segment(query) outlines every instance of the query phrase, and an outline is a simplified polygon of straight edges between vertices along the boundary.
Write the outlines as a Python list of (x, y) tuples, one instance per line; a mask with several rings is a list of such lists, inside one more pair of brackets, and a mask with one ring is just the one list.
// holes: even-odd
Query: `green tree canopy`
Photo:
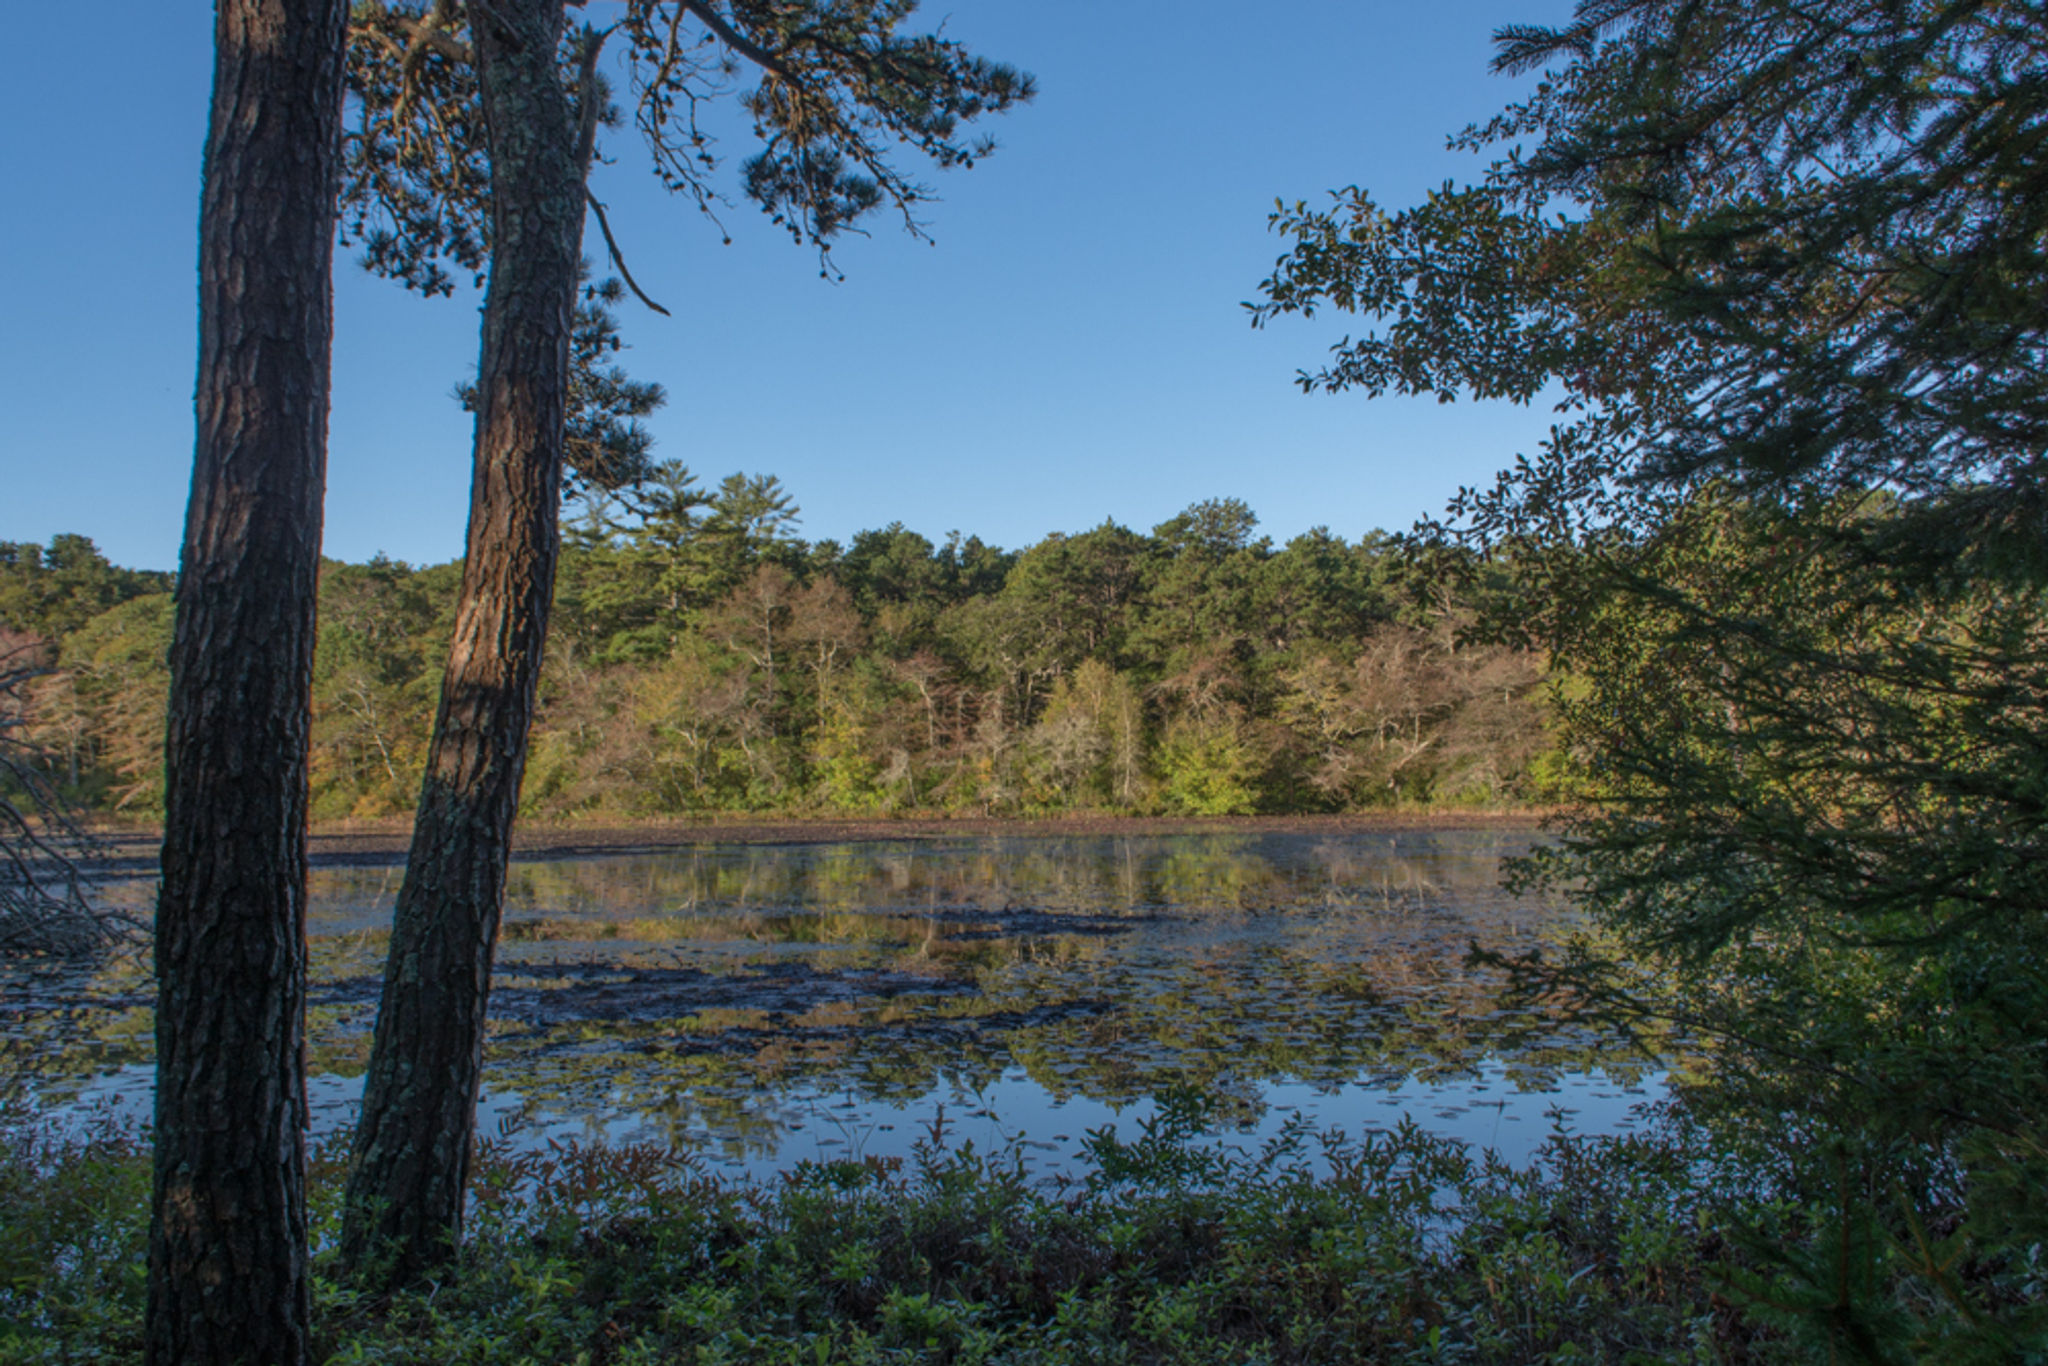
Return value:
[(0, 542), (0, 629), (55, 641), (97, 614), (137, 596), (170, 591), (174, 577), (167, 573), (120, 568), (112, 565), (88, 536), (59, 533), (44, 547), (31, 542)]

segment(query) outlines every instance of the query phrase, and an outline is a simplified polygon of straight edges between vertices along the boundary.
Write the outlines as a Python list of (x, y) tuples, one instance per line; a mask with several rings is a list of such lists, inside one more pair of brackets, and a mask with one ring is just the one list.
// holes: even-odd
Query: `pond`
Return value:
[[(1412, 1122), (1519, 1159), (1561, 1123), (1583, 1132), (1628, 1129), (1636, 1103), (1663, 1093), (1663, 1063), (1533, 1008), (1507, 1006), (1498, 975), (1466, 965), (1471, 943), (1512, 952), (1561, 943), (1575, 922), (1568, 905), (1502, 891), (1501, 861), (1531, 847), (1523, 831), (1429, 829), (1361, 833), (1217, 832), (1172, 835), (988, 836), (826, 844), (702, 844), (656, 852), (515, 862), (493, 990), (483, 1127), (528, 1142), (566, 1135), (660, 1141), (697, 1154), (711, 1169), (760, 1177), (804, 1159), (903, 1155), (919, 1137), (1015, 1148), (1039, 1171), (1063, 1169), (1090, 1130), (1113, 1123), (1126, 1136), (1166, 1099), (1201, 1111), (1219, 1133), (1255, 1139), (1293, 1122), (1357, 1132)], [(88, 970), (0, 969), (0, 1039), (34, 1067), (40, 1103), (67, 1124), (99, 1111), (147, 1114), (152, 1026), (147, 968), (131, 961)], [(346, 1127), (360, 1090), (399, 868), (316, 868), (311, 881), (311, 1094), (316, 1134)], [(114, 890), (140, 909), (150, 893), (140, 881)]]

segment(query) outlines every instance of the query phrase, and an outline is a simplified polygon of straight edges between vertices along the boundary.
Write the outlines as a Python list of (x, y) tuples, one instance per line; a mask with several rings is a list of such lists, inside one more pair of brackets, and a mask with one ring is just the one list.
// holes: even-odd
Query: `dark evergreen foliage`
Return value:
[[(1535, 871), (1571, 883), (1635, 956), (1673, 967), (1656, 990), (1595, 954), (1567, 967), (1524, 963), (1532, 989), (1586, 991), (1607, 1012), (1672, 1012), (1728, 1041), (1726, 1070), (1701, 1101), (1782, 1157), (1792, 1186), (1833, 1203), (1810, 1248), (1779, 1247), (1779, 1276), (1749, 1283), (1834, 1352), (1875, 1360), (2009, 1359), (2040, 1332), (2042, 1306), (1976, 1298), (1940, 1271), (1962, 1261), (2008, 1266), (2037, 1252), (2048, 1160), (2035, 1137), (2048, 1122), (2048, 899), (2040, 882), (2048, 724), (2037, 690), (2048, 645), (2040, 486), (2047, 446), (2048, 23), (2040, 5), (2006, 0), (1828, 0), (1821, 4), (1586, 0), (1568, 25), (1503, 30), (1497, 65), (1543, 75), (1533, 94), (1458, 141), (1496, 156), (1481, 179), (1394, 214), (1351, 189), (1328, 211), (1283, 207), (1273, 222), (1295, 242), (1266, 283), (1256, 319), (1332, 306), (1373, 320), (1304, 386), (1559, 399), (1560, 423), (1547, 443), (1432, 529), (1510, 555), (1539, 609), (1501, 625), (1554, 651), (1563, 739), (1584, 767), (1564, 847)], [(1943, 1309), (1905, 1341), (1876, 1289), (1887, 1266), (1927, 1276)], [(1842, 1275), (1829, 1245), (1852, 1249), (1872, 1276)]]

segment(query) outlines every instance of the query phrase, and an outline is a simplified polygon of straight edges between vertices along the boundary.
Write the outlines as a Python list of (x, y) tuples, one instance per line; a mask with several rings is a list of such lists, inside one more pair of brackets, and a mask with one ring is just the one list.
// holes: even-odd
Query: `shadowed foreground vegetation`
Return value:
[[(2039, 1259), (1977, 1259), (1958, 1237), (1917, 1225), (1887, 1229), (1845, 1206), (1760, 1195), (1760, 1170), (1673, 1122), (1645, 1138), (1552, 1137), (1530, 1170), (1513, 1170), (1413, 1128), (1350, 1139), (1297, 1127), (1256, 1152), (1222, 1149), (1198, 1137), (1207, 1117), (1199, 1100), (1176, 1095), (1134, 1137), (1095, 1133), (1083, 1172), (1034, 1180), (1018, 1153), (980, 1153), (933, 1134), (912, 1158), (802, 1165), (768, 1188), (720, 1184), (665, 1148), (483, 1145), (469, 1243), (439, 1279), (392, 1297), (350, 1291), (333, 1268), (339, 1153), (315, 1158), (316, 1360), (335, 1362), (1193, 1363), (1494, 1362), (1793, 1362), (1831, 1359), (1828, 1343), (1859, 1338), (1868, 1360), (2035, 1361), (2013, 1315), (2041, 1297)], [(15, 1111), (0, 1147), (0, 1362), (137, 1361), (148, 1175), (146, 1140), (111, 1127), (58, 1143)], [(1831, 1254), (1811, 1263), (1776, 1250), (1816, 1236)]]
[[(925, 1143), (907, 1168), (886, 1161), (802, 1166), (774, 1188), (734, 1188), (703, 1179), (665, 1149), (572, 1147), (518, 1155), (498, 1141), (484, 1153), (471, 1244), (441, 1281), (393, 1298), (363, 1298), (324, 1278), (317, 1301), (318, 1358), (331, 1361), (1240, 1362), (1623, 1360), (1632, 1351), (1660, 1360), (1757, 1359), (1758, 1332), (1715, 1299), (1699, 1267), (1714, 1238), (1700, 1229), (1682, 1154), (1634, 1142), (1557, 1140), (1536, 1172), (1515, 1174), (1413, 1130), (1346, 1143), (1299, 1132), (1253, 1156), (1230, 1156), (1188, 1141), (1192, 1109), (1171, 1110), (1132, 1144), (1098, 1135), (1087, 1175), (1035, 1185), (1013, 1157)], [(0, 1360), (113, 1362), (137, 1357), (147, 1162), (144, 1142), (109, 1130), (63, 1149), (13, 1129), (0, 1170)], [(331, 1239), (337, 1169), (315, 1162), (316, 1246)]]

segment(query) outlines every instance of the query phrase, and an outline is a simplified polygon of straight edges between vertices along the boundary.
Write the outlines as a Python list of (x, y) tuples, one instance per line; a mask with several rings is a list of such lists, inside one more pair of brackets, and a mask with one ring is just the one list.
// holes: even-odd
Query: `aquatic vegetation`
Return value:
[[(1559, 941), (1576, 919), (1560, 902), (1506, 896), (1497, 885), (1501, 857), (1529, 847), (1527, 832), (1415, 830), (1352, 833), (1219, 831), (1200, 835), (968, 837), (799, 846), (707, 844), (650, 852), (515, 864), (492, 1002), (485, 1086), (499, 1108), (554, 1120), (546, 1132), (659, 1140), (761, 1173), (777, 1158), (904, 1150), (908, 1131), (940, 1105), (994, 1112), (976, 1141), (1057, 1141), (1071, 1154), (1082, 1126), (1139, 1114), (1164, 1089), (1199, 1089), (1216, 1102), (1219, 1123), (1272, 1126), (1275, 1086), (1327, 1122), (1392, 1124), (1405, 1107), (1442, 1129), (1437, 1112), (1570, 1086), (1609, 1092), (1656, 1082), (1668, 1060), (1619, 1047), (1540, 1009), (1504, 1005), (1499, 976), (1465, 963), (1472, 940), (1510, 951)], [(117, 1094), (146, 1105), (152, 1035), (146, 963), (54, 978), (0, 975), (0, 1032), (35, 1055), (45, 1104)], [(317, 1089), (315, 1124), (346, 1123), (375, 1010), (395, 869), (318, 869), (312, 881), (310, 1061)], [(1527, 1103), (1507, 1126), (1526, 1153), (1541, 1107)], [(1501, 1124), (1473, 1122), (1463, 1136), (1493, 1142)]]

